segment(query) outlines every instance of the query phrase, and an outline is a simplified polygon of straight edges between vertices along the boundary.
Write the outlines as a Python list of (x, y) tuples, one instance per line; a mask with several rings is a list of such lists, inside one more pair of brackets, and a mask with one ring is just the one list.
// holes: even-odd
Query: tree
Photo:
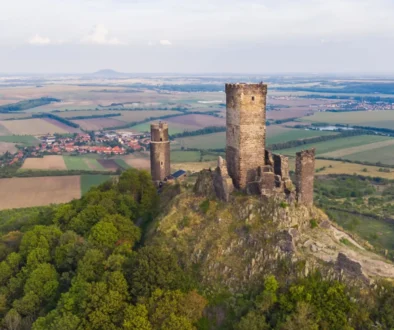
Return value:
[(152, 330), (152, 327), (148, 319), (148, 312), (145, 306), (140, 304), (135, 305), (137, 306), (130, 305), (126, 308), (123, 326), (125, 330), (136, 330), (134, 329), (143, 330)]

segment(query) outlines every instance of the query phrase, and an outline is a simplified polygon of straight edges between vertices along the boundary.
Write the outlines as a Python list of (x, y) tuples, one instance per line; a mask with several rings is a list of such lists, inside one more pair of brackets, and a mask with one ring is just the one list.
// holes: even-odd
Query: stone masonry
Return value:
[(226, 97), (227, 107), (226, 122), (227, 126), (226, 133), (226, 161), (219, 157), (217, 169), (213, 171), (204, 171), (200, 173), (194, 190), (198, 195), (215, 196), (224, 201), (229, 201), (231, 194), (235, 189), (251, 194), (269, 198), (273, 197), (285, 200), (291, 203), (295, 200), (307, 206), (313, 205), (314, 159), (314, 149), (297, 153), (296, 164), (296, 188), (295, 190), (289, 174), (289, 161), (287, 157), (273, 153), (266, 149), (266, 107), (267, 85), (263, 84), (252, 84), (239, 83), (235, 84), (226, 84)]
[(313, 191), (314, 183), (315, 161), (315, 149), (300, 151), (296, 155), (296, 190), (297, 202), (307, 206), (313, 206)]
[(151, 124), (151, 138), (150, 149), (151, 171), (152, 180), (157, 183), (162, 181), (171, 174), (170, 161), (170, 144), (168, 130), (168, 124), (161, 122), (159, 123)]
[(267, 85), (263, 84), (249, 84), (239, 83), (237, 84), (226, 84), (226, 102), (227, 106), (226, 115), (227, 126), (226, 135), (226, 158), (229, 175), (232, 177), (235, 187), (242, 190), (246, 189), (248, 182), (254, 181), (258, 173), (258, 167), (262, 168), (265, 164), (264, 162), (266, 130), (265, 117), (266, 119), (266, 105)]

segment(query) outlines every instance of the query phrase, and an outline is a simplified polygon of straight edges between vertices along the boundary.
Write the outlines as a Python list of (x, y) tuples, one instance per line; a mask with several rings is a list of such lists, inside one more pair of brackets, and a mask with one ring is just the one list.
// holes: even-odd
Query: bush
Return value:
[(317, 223), (316, 219), (311, 219), (310, 221), (310, 225), (313, 230), (315, 228), (318, 227), (318, 223)]

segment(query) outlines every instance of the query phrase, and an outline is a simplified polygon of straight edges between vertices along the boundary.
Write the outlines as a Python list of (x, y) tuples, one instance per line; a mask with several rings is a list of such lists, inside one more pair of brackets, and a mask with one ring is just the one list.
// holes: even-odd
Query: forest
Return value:
[(1, 105), (0, 108), (0, 113), (5, 113), (17, 111), (21, 111), (41, 106), (49, 104), (53, 102), (60, 102), (61, 100), (59, 99), (47, 97), (43, 97), (38, 99), (33, 99), (22, 101), (12, 104)]
[(158, 193), (147, 172), (130, 169), (122, 173), (117, 181), (109, 181), (91, 190), (80, 199), (62, 205), (0, 212), (0, 315), (3, 329), (64, 330), (80, 329), (199, 330), (220, 329), (251, 330), (280, 329), (284, 330), (351, 329), (389, 329), (394, 327), (394, 315), (392, 311), (394, 300), (394, 290), (390, 283), (377, 282), (374, 289), (358, 287), (327, 279), (317, 272), (313, 272), (302, 278), (289, 277), (286, 263), (277, 266), (282, 270), (280, 276), (266, 276), (252, 291), (230, 292), (218, 283), (211, 287), (202, 285), (198, 273), (198, 265), (191, 271), (185, 269), (176, 256), (164, 247), (159, 248), (145, 239), (148, 228), (153, 229), (163, 203), (168, 203), (169, 194), (180, 187)]

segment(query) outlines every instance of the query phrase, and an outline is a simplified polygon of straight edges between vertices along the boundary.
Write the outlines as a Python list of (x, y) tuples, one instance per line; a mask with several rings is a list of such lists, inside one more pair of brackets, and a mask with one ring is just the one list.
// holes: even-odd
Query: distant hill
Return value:
[(90, 76), (100, 77), (107, 78), (111, 78), (124, 77), (128, 75), (125, 73), (118, 72), (114, 70), (110, 69), (102, 69), (104, 70), (100, 70), (91, 74), (87, 74)]

